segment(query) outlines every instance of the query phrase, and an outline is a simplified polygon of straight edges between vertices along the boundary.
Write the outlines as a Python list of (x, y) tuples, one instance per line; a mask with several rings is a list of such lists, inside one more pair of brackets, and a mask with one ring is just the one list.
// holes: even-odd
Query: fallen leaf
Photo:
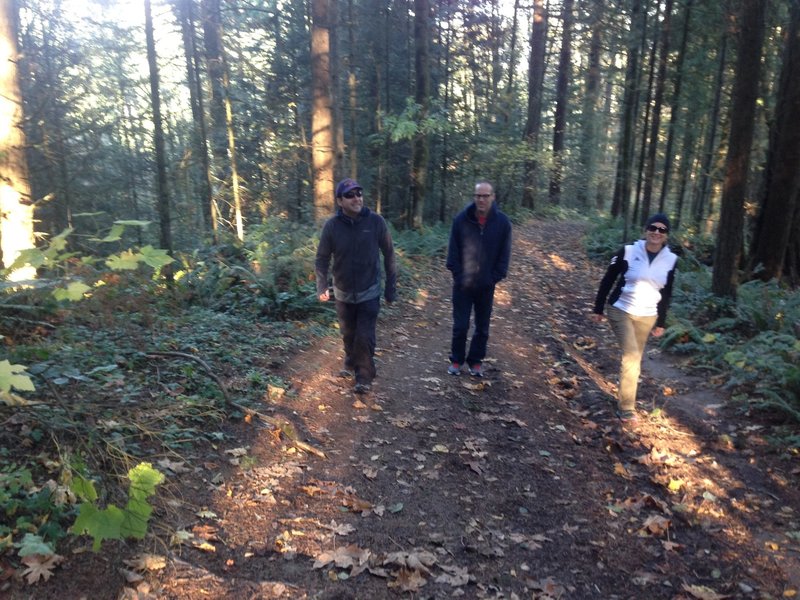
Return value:
[(32, 554), (21, 558), (21, 560), (27, 567), (21, 574), (26, 577), (28, 584), (32, 585), (38, 582), (42, 579), (46, 581), (51, 577), (56, 566), (64, 560), (63, 556), (56, 554), (48, 555)]
[(137, 571), (152, 571), (164, 569), (166, 566), (166, 557), (147, 553), (143, 553), (131, 559), (122, 561), (128, 566)]
[(428, 582), (418, 571), (401, 568), (396, 575), (396, 579), (388, 583), (388, 587), (393, 588), (397, 588), (402, 591), (415, 592), (422, 588)]
[(712, 589), (705, 586), (683, 584), (681, 588), (699, 600), (722, 600), (731, 597), (728, 595), (723, 595), (716, 592)]

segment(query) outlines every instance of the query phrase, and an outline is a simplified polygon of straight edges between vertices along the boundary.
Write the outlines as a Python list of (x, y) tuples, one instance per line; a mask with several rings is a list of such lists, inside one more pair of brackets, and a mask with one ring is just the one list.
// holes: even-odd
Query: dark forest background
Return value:
[(333, 212), (333, 182), (345, 176), (357, 177), (367, 191), (367, 201), (401, 230), (445, 222), (468, 201), (476, 177), (493, 180), (505, 211), (567, 209), (621, 219), (630, 238), (649, 215), (660, 210), (673, 218), (673, 229), (714, 236), (715, 292), (733, 296), (741, 277), (781, 278), (796, 286), (800, 276), (800, 232), (798, 101), (798, 5), (797, 1), (589, 0), (446, 0), (312, 0), (308, 2), (195, 0), (116, 2), (15, 1), (15, 13), (31, 196), (39, 232), (46, 240), (70, 227), (89, 241), (121, 220), (147, 220), (161, 225), (147, 230), (129, 229), (127, 243), (152, 243), (170, 251), (192, 249), (227, 236), (243, 237), (264, 221), (317, 222)]

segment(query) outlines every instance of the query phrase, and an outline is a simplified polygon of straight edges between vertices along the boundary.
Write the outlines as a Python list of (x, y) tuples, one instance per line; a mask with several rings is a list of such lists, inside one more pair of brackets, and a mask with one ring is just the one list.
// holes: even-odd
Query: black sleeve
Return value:
[(625, 248), (623, 247), (615, 254), (612, 257), (606, 272), (600, 283), (596, 296), (594, 306), (594, 313), (599, 314), (603, 314), (606, 300), (615, 282), (619, 276), (627, 270), (627, 265), (624, 260)]
[(657, 313), (658, 315), (655, 327), (665, 327), (667, 311), (671, 301), (674, 278), (675, 278), (676, 268), (674, 267), (668, 272), (667, 281), (665, 285), (661, 290), (661, 299), (657, 306)]

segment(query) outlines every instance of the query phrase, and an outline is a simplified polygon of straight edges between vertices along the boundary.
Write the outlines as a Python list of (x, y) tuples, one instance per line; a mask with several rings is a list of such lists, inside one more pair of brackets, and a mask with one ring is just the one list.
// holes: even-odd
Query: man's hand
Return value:
[(590, 320), (591, 320), (596, 323), (600, 323), (605, 320), (605, 316), (601, 314), (593, 313), (592, 312), (589, 316)]
[(330, 299), (330, 295), (327, 289), (326, 291), (318, 295), (318, 300), (322, 302), (326, 302)]
[(652, 331), (652, 336), (657, 338), (662, 336), (664, 334), (665, 328), (661, 327), (655, 327)]

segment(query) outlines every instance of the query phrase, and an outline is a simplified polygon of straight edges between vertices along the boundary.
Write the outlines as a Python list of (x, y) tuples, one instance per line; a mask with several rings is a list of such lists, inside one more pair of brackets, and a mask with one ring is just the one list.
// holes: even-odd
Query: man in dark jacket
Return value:
[(386, 283), (384, 296), (387, 303), (393, 302), (396, 295), (396, 266), (391, 235), (383, 218), (363, 205), (363, 189), (355, 180), (347, 178), (338, 183), (336, 193), (337, 213), (325, 223), (320, 236), (315, 265), (318, 299), (323, 302), (329, 301), (328, 280), (330, 261), (333, 256), (333, 290), (336, 303), (336, 309), (345, 351), (344, 369), (355, 373), (355, 393), (364, 393), (368, 391), (376, 374), (374, 355), (376, 343), (376, 324), (380, 306), (381, 284), (381, 271), (379, 250), (383, 255)]
[[(449, 373), (458, 376), (465, 361), (472, 376), (483, 377), (482, 362), (486, 354), (495, 285), (506, 277), (509, 266), (512, 234), (510, 220), (495, 206), (495, 196), (492, 183), (480, 180), (475, 187), (474, 201), (456, 216), (451, 228), (446, 265), (453, 275), (453, 322)], [(473, 309), (475, 314), (475, 327), (468, 351), (465, 355), (468, 330)]]

